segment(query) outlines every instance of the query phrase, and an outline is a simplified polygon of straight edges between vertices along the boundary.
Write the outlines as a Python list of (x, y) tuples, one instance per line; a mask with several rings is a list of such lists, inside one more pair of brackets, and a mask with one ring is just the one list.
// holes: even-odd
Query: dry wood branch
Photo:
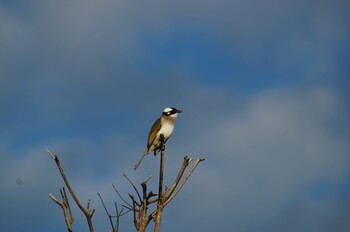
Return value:
[(60, 206), (63, 211), (64, 216), (66, 225), (68, 230), (68, 232), (72, 232), (72, 225), (74, 221), (74, 218), (71, 212), (71, 211), (67, 196), (65, 191), (63, 187), (60, 191), (62, 199), (62, 201), (60, 201), (50, 193), (49, 195), (52, 200)]
[[(112, 216), (108, 211), (106, 207), (102, 197), (100, 193), (99, 192), (97, 193), (100, 199), (104, 209), (109, 219), (110, 225), (111, 223), (112, 232), (117, 232), (118, 230), (116, 229), (116, 225), (113, 223)], [(117, 217), (118, 215), (118, 214), (117, 212)], [(116, 211), (118, 212), (118, 210)]]
[(123, 174), (124, 176), (132, 186), (137, 194), (140, 202), (142, 201), (140, 194), (136, 187), (130, 179), (130, 177), (129, 179), (125, 173)]
[(160, 228), (161, 221), (163, 209), (163, 184), (164, 165), (165, 147), (165, 142), (164, 135), (160, 133), (161, 149), (160, 165), (159, 178), (159, 183), (158, 198), (157, 207), (154, 214), (152, 212), (152, 216), (155, 222), (154, 232), (159, 232)]
[(132, 210), (128, 210), (125, 212), (123, 212), (125, 208), (124, 206), (119, 212), (118, 208), (117, 203), (115, 203), (115, 207), (116, 213), (117, 216), (113, 216), (116, 217), (116, 231), (119, 231), (120, 219), (120, 217), (125, 215), (131, 211)]
[(193, 159), (186, 156), (185, 155), (182, 165), (174, 182), (172, 186), (168, 192), (165, 196), (163, 196), (162, 204), (160, 205), (158, 204), (156, 209), (151, 213), (149, 217), (154, 219), (155, 221), (155, 227), (154, 232), (158, 232), (160, 228), (160, 222), (157, 223), (157, 220), (161, 220), (162, 212), (165, 206), (170, 203), (182, 188), (189, 178), (194, 171), (197, 166), (201, 161), (206, 160), (203, 158), (198, 158), (183, 180), (182, 181), (180, 185), (179, 184), (184, 173), (189, 164), (192, 160)]
[(130, 194), (129, 195), (130, 199), (131, 197), (132, 203), (133, 219), (135, 228), (138, 230), (139, 228), (137, 218), (137, 214), (138, 210), (136, 209), (136, 205), (137, 201), (136, 203), (134, 196)]
[(165, 140), (164, 139), (164, 135), (162, 134), (160, 135), (161, 145), (161, 151), (160, 164), (159, 181), (158, 199), (158, 204), (161, 204), (163, 193), (163, 183), (164, 165), (164, 154), (165, 148), (164, 144)]
[(151, 175), (147, 180), (143, 181), (141, 184), (143, 191), (143, 200), (146, 204), (146, 206), (151, 205), (153, 203), (157, 202), (159, 198), (151, 200), (152, 197), (158, 196), (158, 194), (156, 194), (151, 191), (147, 193), (147, 182), (151, 179)]
[(68, 209), (69, 214), (69, 218), (70, 216), (72, 223), (74, 220), (74, 219), (71, 209), (68, 198), (66, 192), (65, 188), (63, 186), (62, 190), (60, 190), (61, 195), (64, 200), (64, 202)]
[(123, 209), (125, 208), (122, 208), (119, 212), (117, 204), (115, 202), (116, 217), (116, 224), (115, 228), (117, 230), (115, 230), (116, 232), (119, 231), (119, 228), (120, 218), (122, 216), (126, 214), (123, 214)]
[(164, 207), (175, 197), (182, 188), (192, 174), (195, 169), (200, 162), (205, 160), (206, 159), (201, 157), (199, 158), (198, 158), (194, 164), (185, 177), (177, 189), (170, 195), (169, 195), (168, 199), (164, 202)]
[[(119, 231), (120, 217), (126, 214), (132, 210), (129, 210), (125, 212), (123, 212), (125, 208), (126, 207), (122, 207), (119, 211), (116, 201), (114, 204), (116, 213), (116, 215), (114, 216), (108, 211), (103, 199), (100, 193), (97, 193), (100, 199), (104, 209), (109, 219), (110, 224), (112, 229), (112, 232), (117, 232)], [(113, 218), (116, 221), (114, 222), (113, 223)]]
[(167, 195), (165, 196), (165, 200), (167, 201), (171, 195), (172, 195), (179, 183), (187, 167), (192, 160), (192, 158), (190, 158), (187, 156), (185, 156), (181, 167), (175, 180)]
[(123, 205), (123, 207), (130, 209), (132, 209), (132, 207), (121, 195), (118, 191), (114, 184), (112, 185), (115, 191), (120, 198), (127, 206)]
[[(148, 199), (146, 200), (150, 199), (148, 197), (149, 194), (147, 194), (147, 183), (151, 178), (153, 176), (149, 176), (146, 180), (141, 183), (141, 185), (143, 193), (143, 200)], [(152, 193), (151, 191), (150, 193)]]
[(67, 188), (68, 188), (69, 192), (73, 199), (76, 204), (79, 208), (84, 214), (88, 223), (89, 229), (90, 232), (92, 232), (94, 231), (92, 221), (92, 217), (95, 211), (95, 209), (91, 210), (90, 207), (90, 200), (88, 200), (86, 209), (84, 208), (76, 195), (73, 190), (64, 172), (63, 168), (59, 159), (57, 155), (52, 153), (47, 149), (46, 150), (51, 158), (54, 160), (64, 181)]

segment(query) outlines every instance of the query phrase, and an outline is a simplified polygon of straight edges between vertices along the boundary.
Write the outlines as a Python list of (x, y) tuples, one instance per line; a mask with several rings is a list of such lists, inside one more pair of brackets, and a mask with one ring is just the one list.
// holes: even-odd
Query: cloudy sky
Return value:
[[(53, 162), (45, 152), (46, 148), (58, 154), (77, 193), (84, 203), (89, 197), (96, 212), (94, 217), (95, 231), (108, 231), (109, 223), (96, 193), (100, 191), (111, 210), (115, 200), (120, 202), (111, 185), (115, 184), (124, 195), (133, 191), (121, 174), (125, 173), (137, 183), (152, 175), (150, 186), (156, 189), (158, 159), (149, 155), (136, 173), (131, 169), (145, 148), (149, 128), (165, 107), (173, 106), (185, 111), (179, 116), (174, 134), (167, 144), (165, 181), (169, 185), (181, 164), (183, 155), (206, 157), (206, 161), (201, 163), (183, 190), (165, 210), (162, 225), (163, 231), (214, 231), (325, 232), (350, 230), (350, 42), (350, 2), (345, 0), (296, 1), (218, 0), (139, 1), (135, 0), (69, 0), (58, 1), (46, 0), (18, 1), (0, 0), (0, 227), (2, 231), (66, 231), (60, 208), (48, 196), (49, 192), (59, 197), (58, 189), (63, 183)], [(87, 230), (85, 220), (76, 209), (74, 228), (81, 231)], [(131, 216), (124, 216), (121, 223), (122, 231), (133, 231)]]

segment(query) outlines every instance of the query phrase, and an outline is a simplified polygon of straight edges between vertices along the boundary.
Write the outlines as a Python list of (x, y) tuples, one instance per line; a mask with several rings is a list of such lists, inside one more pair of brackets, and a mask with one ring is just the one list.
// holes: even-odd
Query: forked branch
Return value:
[[(74, 192), (64, 172), (63, 168), (59, 159), (57, 155), (52, 153), (47, 149), (46, 150), (51, 158), (55, 161), (57, 168), (58, 168), (61, 175), (69, 192), (73, 199), (76, 204), (83, 213), (85, 216), (88, 223), (89, 229), (90, 232), (93, 232), (94, 230), (92, 222), (92, 217), (95, 211), (95, 209), (92, 209), (91, 211), (90, 204), (90, 199), (88, 200), (86, 208), (83, 207), (83, 206)], [(53, 195), (51, 194), (50, 196), (52, 200), (53, 200), (57, 203), (51, 196)]]
[[(178, 185), (179, 182), (181, 178), (175, 181), (172, 188), (169, 193), (170, 194), (167, 194), (164, 204), (165, 207), (178, 193), (182, 188), (194, 171), (197, 166), (200, 162), (205, 160), (206, 159), (201, 157), (199, 158), (198, 158), (183, 180), (179, 186)], [(193, 159), (189, 159), (189, 160), (188, 164), (184, 164), (186, 163), (184, 162), (182, 167), (186, 165), (186, 167), (184, 167), (185, 170), (189, 163)], [(184, 159), (186, 160), (186, 156)], [(177, 186), (179, 187), (177, 188), (176, 188)], [(181, 172), (181, 169), (180, 170)], [(181, 175), (182, 177), (182, 174)]]
[[(125, 213), (124, 211), (126, 208), (124, 207), (123, 207), (119, 210), (117, 203), (115, 202), (114, 206), (115, 206), (116, 215), (114, 216), (108, 211), (103, 199), (100, 193), (97, 193), (99, 197), (105, 211), (109, 219), (109, 220), (112, 230), (110, 231), (114, 232), (118, 232), (119, 230), (120, 221), (120, 217), (126, 214), (131, 211), (131, 209), (129, 210), (127, 209)], [(115, 219), (115, 222), (113, 222), (113, 219)]]
[[(183, 177), (186, 170), (188, 166), (193, 159), (185, 156), (183, 162), (173, 183), (170, 189), (163, 190), (164, 168), (165, 149), (164, 142), (164, 137), (161, 133), (160, 137), (161, 143), (160, 151), (161, 150), (160, 158), (158, 190), (158, 195), (151, 192), (147, 192), (147, 182), (148, 180), (141, 183), (142, 189), (142, 198), (141, 195), (135, 186), (128, 177), (124, 175), (130, 183), (136, 192), (139, 198), (139, 201), (136, 201), (134, 196), (129, 194), (132, 201), (132, 206), (134, 214), (134, 223), (137, 231), (142, 232), (144, 231), (151, 220), (154, 220), (155, 224), (154, 229), (155, 232), (159, 232), (164, 207), (172, 201), (182, 188), (194, 171), (197, 166), (201, 161), (206, 160), (203, 158), (198, 158), (194, 164), (188, 172), (184, 178)], [(148, 206), (153, 203), (157, 203), (156, 208), (146, 217)], [(150, 198), (155, 196), (159, 196), (155, 200)]]
[(60, 188), (60, 192), (62, 199), (62, 201), (59, 200), (50, 193), (49, 195), (52, 200), (60, 206), (63, 211), (65, 221), (68, 231), (68, 232), (72, 232), (72, 225), (74, 221), (74, 217), (73, 217), (66, 192), (64, 186), (61, 190)]

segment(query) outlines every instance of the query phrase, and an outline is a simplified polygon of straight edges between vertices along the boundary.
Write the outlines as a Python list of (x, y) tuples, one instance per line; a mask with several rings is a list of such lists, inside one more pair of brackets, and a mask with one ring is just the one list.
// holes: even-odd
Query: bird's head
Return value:
[(182, 112), (182, 110), (179, 110), (173, 107), (168, 107), (164, 109), (162, 115), (164, 116), (173, 117), (171, 118), (175, 118), (179, 115), (178, 114)]

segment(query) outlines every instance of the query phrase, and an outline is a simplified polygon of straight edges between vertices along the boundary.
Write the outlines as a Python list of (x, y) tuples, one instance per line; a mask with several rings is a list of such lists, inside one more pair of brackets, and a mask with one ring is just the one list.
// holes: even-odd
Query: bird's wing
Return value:
[(156, 138), (157, 134), (159, 131), (161, 127), (161, 121), (160, 123), (161, 118), (158, 118), (154, 124), (153, 125), (149, 133), (147, 147), (148, 149), (151, 146)]

